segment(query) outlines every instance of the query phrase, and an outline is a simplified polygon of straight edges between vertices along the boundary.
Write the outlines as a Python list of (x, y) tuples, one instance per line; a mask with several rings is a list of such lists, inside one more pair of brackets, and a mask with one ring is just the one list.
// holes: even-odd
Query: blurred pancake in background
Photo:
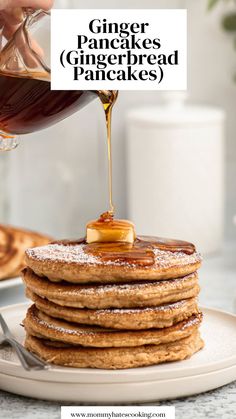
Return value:
[(25, 266), (25, 250), (32, 247), (48, 244), (52, 239), (45, 235), (23, 229), (13, 227), (8, 225), (4, 225), (0, 224), (0, 280), (2, 280), (19, 276), (21, 271)]

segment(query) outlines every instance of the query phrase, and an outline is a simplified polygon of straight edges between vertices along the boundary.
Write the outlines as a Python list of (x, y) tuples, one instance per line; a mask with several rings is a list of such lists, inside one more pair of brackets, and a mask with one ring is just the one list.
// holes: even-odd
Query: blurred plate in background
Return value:
[(18, 278), (14, 278), (2, 280), (0, 282), (0, 290), (3, 289), (5, 289), (17, 286), (22, 284), (22, 280), (21, 277), (16, 277)]

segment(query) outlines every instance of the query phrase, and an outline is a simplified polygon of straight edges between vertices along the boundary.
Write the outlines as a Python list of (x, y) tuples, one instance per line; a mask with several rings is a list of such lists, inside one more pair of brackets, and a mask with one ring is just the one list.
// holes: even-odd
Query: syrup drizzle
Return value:
[(109, 189), (109, 212), (113, 217), (115, 209), (113, 203), (112, 184), (112, 160), (111, 137), (111, 125), (112, 109), (116, 101), (118, 95), (118, 91), (116, 90), (98, 90), (97, 93), (101, 102), (102, 103), (105, 114), (106, 121), (107, 137), (108, 162)]
[[(118, 91), (98, 90), (97, 93), (102, 103), (105, 112), (107, 132), (108, 161), (109, 169), (109, 196), (110, 210), (102, 214), (98, 220), (89, 223), (89, 227), (99, 231), (101, 228), (106, 230), (106, 242), (97, 240), (91, 241), (85, 247), (84, 252), (98, 259), (103, 263), (121, 263), (135, 265), (150, 266), (154, 264), (157, 257), (161, 258), (162, 251), (190, 255), (195, 254), (195, 246), (191, 243), (179, 240), (168, 239), (142, 236), (135, 238), (135, 232), (133, 242), (126, 242), (121, 240), (122, 234), (126, 229), (131, 227), (132, 223), (126, 220), (118, 220), (114, 219), (114, 209), (112, 191), (112, 167), (111, 144), (111, 121), (112, 109), (116, 101), (118, 95)], [(119, 229), (119, 233), (117, 240), (113, 240), (114, 236), (113, 234), (115, 229)]]

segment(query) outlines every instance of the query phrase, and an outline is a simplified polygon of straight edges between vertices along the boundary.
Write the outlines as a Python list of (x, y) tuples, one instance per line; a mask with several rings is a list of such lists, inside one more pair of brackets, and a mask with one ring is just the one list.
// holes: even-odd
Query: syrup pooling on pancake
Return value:
[(94, 243), (88, 244), (84, 247), (84, 251), (88, 254), (93, 256), (105, 263), (110, 262), (122, 262), (129, 265), (144, 266), (148, 267), (155, 263), (156, 256), (163, 251), (165, 252), (178, 253), (183, 253), (187, 255), (192, 255), (195, 251), (195, 246), (190, 243), (182, 241), (144, 236), (140, 236), (135, 239), (133, 243), (111, 242), (113, 243)]
[(129, 243), (117, 242), (92, 243), (88, 244), (85, 238), (77, 241), (62, 241), (44, 246), (27, 250), (26, 255), (32, 258), (40, 260), (58, 260), (66, 262), (86, 264), (91, 265), (95, 264), (102, 265), (114, 265), (147, 266), (152, 266), (157, 259), (160, 264), (166, 265), (166, 259), (172, 254), (175, 259), (181, 258), (186, 254), (186, 260), (195, 254), (201, 261), (200, 257), (195, 251), (195, 247), (189, 243), (189, 248), (192, 251), (186, 251), (187, 242), (178, 241), (161, 239), (153, 237), (141, 236), (136, 238), (133, 244)]
[(31, 249), (26, 251), (26, 262), (29, 268), (31, 268), (36, 275), (46, 277), (52, 281), (59, 282), (63, 280), (72, 283), (114, 283), (144, 281), (161, 280), (182, 277), (196, 271), (201, 265), (201, 256), (196, 252), (190, 255), (183, 252), (177, 252), (160, 250), (154, 245), (153, 240), (149, 244), (138, 237), (133, 244), (116, 242), (114, 243), (94, 243), (88, 244), (85, 239), (77, 241), (53, 243), (49, 245)]
[(88, 244), (84, 249), (85, 252), (95, 257), (99, 260), (105, 264), (108, 263), (116, 263), (132, 265), (150, 266), (154, 264), (154, 258), (155, 256), (152, 250), (147, 247), (145, 248), (139, 246), (139, 240), (135, 240), (134, 244), (128, 243), (117, 242), (111, 243), (96, 243)]
[(156, 249), (173, 252), (181, 252), (189, 255), (193, 254), (196, 250), (195, 246), (191, 243), (186, 241), (173, 239), (162, 238), (158, 237), (146, 236), (139, 236), (139, 240), (143, 241), (142, 242), (142, 246), (145, 246), (145, 243), (153, 244), (153, 245)]

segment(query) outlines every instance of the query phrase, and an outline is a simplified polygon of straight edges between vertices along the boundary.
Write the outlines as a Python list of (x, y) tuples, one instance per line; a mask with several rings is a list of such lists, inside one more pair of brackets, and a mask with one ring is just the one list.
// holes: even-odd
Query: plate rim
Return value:
[(197, 374), (186, 376), (182, 376), (178, 377), (168, 378), (161, 380), (157, 379), (153, 380), (141, 381), (133, 381), (121, 382), (123, 381), (117, 382), (85, 382), (87, 383), (81, 382), (64, 382), (43, 380), (43, 379), (38, 380), (29, 376), (30, 377), (18, 376), (14, 376), (0, 371), (0, 378), (3, 374), (3, 376), (8, 376), (14, 378), (26, 380), (31, 381), (38, 381), (44, 383), (67, 384), (82, 385), (86, 384), (87, 385), (99, 385), (103, 384), (107, 385), (128, 384), (132, 385), (133, 384), (146, 383), (144, 382), (152, 383), (159, 382), (157, 383), (165, 382), (169, 382), (171, 381), (176, 382), (181, 379), (193, 379), (198, 377), (211, 375), (217, 373), (234, 369), (236, 370), (236, 364), (233, 364), (233, 365), (222, 368), (215, 370), (199, 373), (201, 374)]
[[(164, 380), (164, 385), (173, 386), (176, 388), (176, 383), (183, 384), (186, 388), (186, 383), (194, 379), (206, 383), (204, 388), (187, 392), (185, 391), (181, 390), (181, 394), (172, 396), (167, 395), (159, 397), (158, 394), (154, 397), (148, 398), (145, 397), (142, 401), (139, 398), (138, 403), (149, 403), (154, 401), (173, 399), (181, 397), (186, 397), (203, 393), (207, 391), (216, 389), (229, 384), (235, 380), (235, 377), (229, 377), (229, 372), (233, 371), (234, 375), (236, 371), (236, 365), (231, 365), (233, 366), (218, 370), (200, 374), (194, 376), (180, 377), (172, 379), (168, 379)], [(66, 383), (51, 381), (52, 382), (39, 381), (31, 378), (19, 377), (15, 377), (4, 373), (0, 373), (0, 378), (2, 377), (4, 381), (8, 378), (16, 383), (21, 384), (24, 389), (32, 383), (37, 386), (47, 385), (53, 388), (53, 392), (55, 395), (55, 387), (59, 385), (61, 387), (62, 384), (68, 384), (73, 387), (73, 391), (78, 391), (77, 387), (82, 385), (84, 390), (84, 383)], [(113, 389), (116, 393), (120, 394), (120, 391), (116, 391), (122, 386), (125, 385), (132, 388), (139, 389), (144, 385), (151, 385), (152, 388), (159, 385), (163, 386), (163, 382), (156, 380), (157, 381), (137, 382), (125, 382), (127, 383), (117, 382), (113, 383), (113, 387), (108, 383), (86, 383), (87, 386), (105, 386), (109, 385), (109, 389)], [(104, 401), (104, 397), (101, 398), (101, 388), (98, 394), (100, 400), (95, 401), (92, 397), (86, 400), (82, 399), (78, 403), (94, 403), (98, 405), (101, 403), (106, 405), (112, 403), (126, 403), (136, 404), (137, 400), (132, 399), (128, 400), (116, 400), (111, 401), (109, 395), (109, 400)], [(26, 397), (31, 397), (41, 400), (43, 398), (28, 393), (28, 391), (23, 392), (16, 391), (16, 389), (12, 390), (4, 386), (1, 390), (10, 392), (17, 395), (22, 395)], [(49, 400), (53, 401), (57, 400), (61, 402), (78, 402), (78, 396), (76, 393), (76, 401), (74, 397), (67, 397), (66, 399), (51, 397), (48, 392), (45, 400)], [(220, 382), (218, 380), (216, 385), (211, 383), (215, 382), (216, 378), (223, 380)], [(228, 377), (226, 381), (223, 378), (226, 373)], [(210, 377), (210, 386), (208, 381)], [(148, 388), (144, 387), (143, 391)]]
[[(22, 278), (19, 276), (17, 276), (17, 277), (5, 279), (0, 280), (0, 290), (9, 289), (16, 286), (23, 284)], [(2, 306), (5, 307), (9, 307), (9, 305), (7, 306)], [(17, 304), (12, 304), (15, 305)]]

